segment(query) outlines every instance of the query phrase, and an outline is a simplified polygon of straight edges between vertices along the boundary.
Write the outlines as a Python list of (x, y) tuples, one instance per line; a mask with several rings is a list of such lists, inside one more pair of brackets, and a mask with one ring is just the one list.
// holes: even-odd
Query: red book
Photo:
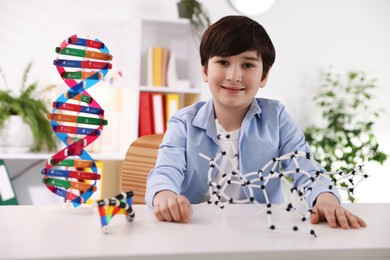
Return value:
[(165, 113), (165, 98), (164, 94), (160, 93), (151, 93), (152, 100), (153, 114), (153, 123), (154, 129), (153, 133), (156, 134), (164, 134), (166, 126)]
[(153, 134), (153, 112), (152, 101), (152, 97), (150, 92), (140, 92), (139, 105), (139, 134), (140, 138), (141, 136)]

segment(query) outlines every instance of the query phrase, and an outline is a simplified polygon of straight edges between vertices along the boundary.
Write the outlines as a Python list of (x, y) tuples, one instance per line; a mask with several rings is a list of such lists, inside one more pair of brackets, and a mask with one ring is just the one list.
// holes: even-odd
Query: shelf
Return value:
[(142, 20), (145, 23), (151, 23), (152, 25), (159, 24), (164, 24), (164, 26), (186, 26), (186, 27), (190, 26), (190, 20), (186, 18), (171, 18), (173, 19), (165, 18), (164, 19), (153, 17), (143, 17)]
[(147, 79), (147, 58), (150, 47), (161, 47), (169, 49), (175, 54), (176, 72), (179, 80), (184, 80), (189, 81), (191, 87), (197, 87), (202, 85), (201, 71), (200, 64), (200, 59), (198, 51), (198, 44), (195, 40), (190, 23), (188, 19), (167, 19), (144, 18), (142, 19), (137, 19), (126, 22), (123, 27), (123, 45), (124, 47), (122, 56), (124, 61), (123, 64), (123, 71), (128, 72), (123, 74), (124, 79), (128, 86), (138, 86), (146, 85)]
[[(0, 159), (7, 160), (11, 159), (14, 160), (46, 160), (50, 158), (54, 153), (0, 153)], [(119, 161), (124, 160), (125, 156), (125, 154), (119, 153), (109, 153), (103, 154), (93, 153), (89, 153), (94, 160), (108, 160)]]
[(140, 91), (154, 92), (169, 93), (174, 93), (193, 94), (201, 94), (201, 90), (200, 88), (194, 89), (196, 88), (179, 88), (165, 87), (147, 86), (141, 86), (137, 89)]
[[(178, 109), (191, 105), (197, 101), (201, 100), (204, 83), (201, 76), (202, 74), (198, 49), (198, 44), (195, 40), (190, 23), (188, 19), (162, 19), (151, 17), (144, 18), (131, 20), (124, 23), (122, 27), (122, 50), (121, 54), (123, 75), (122, 79), (124, 88), (119, 89), (124, 93), (121, 93), (120, 112), (113, 116), (120, 114), (117, 125), (121, 132), (119, 140), (121, 151), (125, 151), (132, 142), (138, 138), (139, 134), (139, 108), (140, 106), (139, 97), (142, 92), (158, 92), (166, 96), (166, 94), (179, 94), (179, 102)], [(150, 86), (148, 78), (150, 75), (150, 50), (155, 47), (159, 47), (169, 49), (174, 61), (173, 65), (172, 81), (168, 83), (169, 87), (161, 86)]]

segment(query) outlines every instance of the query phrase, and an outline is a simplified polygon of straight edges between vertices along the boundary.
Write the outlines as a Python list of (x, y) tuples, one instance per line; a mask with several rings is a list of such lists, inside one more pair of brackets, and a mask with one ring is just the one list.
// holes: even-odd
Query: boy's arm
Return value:
[(339, 200), (334, 194), (327, 192), (319, 194), (316, 200), (315, 206), (313, 208), (313, 213), (311, 216), (311, 223), (316, 224), (322, 221), (327, 221), (330, 227), (335, 228), (339, 226), (344, 229), (348, 229), (351, 227), (356, 229), (362, 227), (366, 227), (367, 225), (364, 220), (347, 210), (340, 205)]
[[(304, 133), (298, 127), (283, 107), (281, 110), (279, 117), (280, 131), (280, 147), (279, 154), (281, 155), (296, 151), (301, 151), (314, 155), (305, 139)], [(337, 190), (338, 189), (330, 189), (327, 187), (333, 183), (329, 180), (320, 176), (321, 182), (316, 185), (313, 185), (310, 193), (306, 195), (306, 199), (309, 206), (314, 205), (314, 201), (318, 198), (320, 194), (328, 192), (333, 194), (337, 199), (337, 203), (340, 204), (341, 198)], [(299, 164), (299, 168), (304, 170), (314, 176), (317, 169), (312, 163), (311, 161), (305, 158), (296, 158)], [(300, 173), (290, 175), (294, 178), (294, 187), (297, 187), (303, 184), (309, 180), (309, 176)], [(290, 161), (282, 163), (285, 170), (293, 170), (297, 167), (292, 159)], [(322, 172), (326, 169), (321, 168)]]
[[(365, 227), (367, 226), (364, 220), (343, 208), (340, 204), (341, 198), (337, 191), (333, 189), (329, 190), (326, 186), (320, 185), (315, 185), (307, 199), (309, 205), (314, 205), (312, 209), (313, 213), (311, 216), (311, 221), (314, 225), (322, 221), (327, 221), (331, 227), (335, 228), (339, 225), (342, 229)], [(297, 150), (301, 150), (312, 153), (307, 143), (302, 132), (296, 125), (284, 109), (284, 106), (280, 115), (281, 144), (281, 154)], [(294, 177), (294, 187), (307, 181), (307, 176), (300, 174)], [(310, 162), (305, 159), (300, 160), (301, 165), (300, 166), (311, 172), (315, 171), (315, 169), (310, 170)], [(289, 167), (295, 167), (292, 163)]]
[(161, 221), (176, 222), (188, 223), (192, 215), (192, 208), (190, 203), (188, 199), (184, 196), (175, 194), (175, 193), (169, 190), (164, 190), (157, 193), (154, 197), (153, 202), (154, 208), (153, 208), (155, 216)]
[(169, 121), (169, 126), (165, 134), (159, 149), (156, 164), (155, 166), (148, 175), (145, 197), (146, 204), (152, 209), (154, 206), (154, 198), (160, 191), (168, 190), (175, 194), (180, 194), (180, 186), (184, 178), (184, 173), (186, 169), (185, 145), (186, 141), (186, 136), (185, 125), (179, 120), (173, 117)]

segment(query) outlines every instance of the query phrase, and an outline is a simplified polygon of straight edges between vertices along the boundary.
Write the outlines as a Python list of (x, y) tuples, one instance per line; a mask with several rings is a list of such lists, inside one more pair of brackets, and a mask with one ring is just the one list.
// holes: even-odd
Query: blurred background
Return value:
[[(320, 85), (320, 71), (332, 67), (335, 72), (342, 74), (352, 70), (364, 70), (369, 78), (377, 78), (373, 105), (384, 110), (381, 116), (375, 121), (374, 132), (382, 151), (390, 155), (390, 62), (390, 15), (390, 0), (275, 0), (272, 6), (265, 13), (248, 15), (263, 25), (269, 34), (276, 48), (276, 61), (273, 67), (266, 88), (259, 90), (259, 96), (280, 100), (301, 129), (321, 122), (321, 113), (312, 100)], [(55, 47), (69, 36), (74, 34), (98, 37), (108, 46), (114, 57), (112, 75), (120, 71), (126, 74), (125, 62), (139, 62), (139, 60), (128, 60), (128, 55), (123, 55), (128, 47), (123, 45), (123, 38), (128, 31), (123, 31), (123, 24), (130, 20), (140, 18), (169, 19), (178, 19), (177, 0), (115, 0), (111, 1), (95, 0), (69, 0), (60, 2), (47, 0), (0, 0), (0, 67), (7, 78), (8, 86), (17, 91), (20, 85), (22, 73), (28, 62), (33, 63), (30, 75), (30, 81), (38, 81), (40, 86), (52, 84), (62, 85), (62, 81), (53, 65)], [(386, 184), (390, 184), (390, 159), (382, 165), (375, 162), (365, 163), (365, 171), (372, 177), (360, 184), (355, 193), (359, 202), (390, 202), (390, 190)], [(227, 15), (240, 14), (227, 0), (200, 1), (208, 12), (212, 23)], [(24, 176), (23, 182), (20, 177), (14, 184), (19, 191), (25, 189), (32, 177)], [(206, 99), (210, 97), (207, 87), (203, 86), (201, 99)], [(40, 175), (37, 169), (31, 169), (28, 175)], [(19, 167), (20, 162), (11, 160), (11, 167)], [(1, 84), (0, 89), (5, 87)]]

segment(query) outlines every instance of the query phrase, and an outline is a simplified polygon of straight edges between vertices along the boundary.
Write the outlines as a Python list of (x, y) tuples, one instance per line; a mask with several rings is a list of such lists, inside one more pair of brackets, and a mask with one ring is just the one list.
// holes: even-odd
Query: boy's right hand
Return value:
[(157, 218), (161, 221), (175, 222), (179, 222), (188, 223), (192, 215), (192, 208), (190, 203), (188, 199), (184, 196), (175, 194), (174, 192), (168, 190), (164, 190), (157, 193), (153, 199), (154, 209), (154, 213)]

